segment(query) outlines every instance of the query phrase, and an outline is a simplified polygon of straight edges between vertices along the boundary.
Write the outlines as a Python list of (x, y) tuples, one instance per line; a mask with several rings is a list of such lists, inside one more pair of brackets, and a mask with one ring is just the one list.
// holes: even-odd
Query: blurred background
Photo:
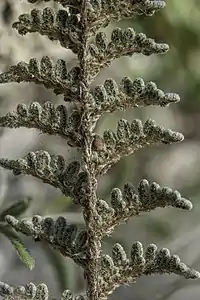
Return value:
[[(105, 29), (109, 36), (114, 27), (118, 26), (123, 28), (132, 27), (138, 32), (142, 32), (160, 42), (169, 43), (170, 51), (165, 55), (147, 57), (140, 55), (135, 55), (130, 58), (124, 57), (113, 62), (110, 68), (104, 69), (96, 79), (94, 85), (102, 83), (107, 77), (112, 77), (119, 83), (123, 76), (130, 76), (133, 80), (138, 76), (147, 81), (155, 81), (159, 88), (167, 92), (175, 92), (180, 94), (182, 101), (167, 108), (150, 107), (130, 109), (126, 112), (119, 112), (108, 114), (101, 118), (97, 125), (96, 131), (101, 134), (107, 128), (115, 129), (118, 118), (124, 118), (130, 121), (135, 118), (139, 118), (144, 121), (149, 118), (155, 119), (158, 124), (182, 132), (186, 139), (179, 144), (148, 148), (141, 150), (133, 156), (126, 157), (116, 164), (99, 182), (98, 195), (108, 202), (111, 189), (115, 187), (123, 188), (124, 183), (129, 181), (137, 186), (140, 180), (144, 178), (180, 191), (183, 197), (190, 199), (194, 205), (194, 210), (186, 212), (170, 208), (160, 209), (131, 219), (128, 224), (122, 225), (117, 229), (111, 238), (104, 240), (103, 246), (105, 251), (110, 253), (111, 245), (116, 242), (120, 242), (129, 253), (133, 241), (140, 240), (145, 247), (150, 243), (155, 243), (160, 247), (167, 247), (172, 252), (180, 255), (181, 259), (190, 266), (200, 270), (200, 123), (200, 33), (199, 29), (200, 7), (200, 2), (196, 0), (187, 1), (173, 0), (167, 0), (167, 7), (153, 17), (140, 16), (136, 19), (124, 20), (118, 23), (114, 23)], [(62, 257), (56, 252), (41, 243), (36, 243), (24, 237), (25, 244), (36, 260), (36, 267), (31, 271), (27, 270), (16, 254), (8, 239), (0, 234), (0, 280), (13, 285), (23, 285), (31, 281), (37, 284), (43, 282), (47, 284), (50, 290), (51, 298), (59, 298), (61, 292), (65, 289), (72, 289), (76, 294), (84, 291), (84, 283), (82, 271), (71, 261)], [(67, 60), (69, 69), (77, 63), (75, 55), (70, 51), (60, 47), (57, 43), (49, 41), (46, 37), (35, 34), (20, 36), (11, 28), (11, 24), (18, 19), (19, 14), (31, 11), (34, 7), (24, 1), (0, 0), (0, 72), (6, 71), (9, 66), (23, 60), (27, 62), (30, 58), (35, 57), (39, 59), (44, 55), (50, 55), (54, 61), (60, 58)], [(57, 190), (33, 178), (26, 176), (15, 176), (10, 172), (0, 169), (0, 210), (17, 201), (29, 196), (33, 198), (30, 208), (22, 217), (29, 217), (34, 214), (47, 215), (64, 215), (72, 222), (83, 225), (80, 208), (72, 203), (70, 199), (65, 197)], [(144, 277), (138, 280), (135, 285), (122, 287), (116, 290), (111, 299), (120, 299), (125, 296), (127, 300), (135, 299), (139, 300), (156, 299), (160, 300), (199, 299), (200, 289), (200, 281), (191, 281), (172, 275)], [(69, 161), (78, 157), (79, 153), (68, 147), (59, 137), (50, 137), (39, 133), (35, 130), (21, 128), (16, 130), (0, 128), (0, 157), (15, 158), (23, 157), (27, 152), (44, 149), (54, 154), (62, 154)], [(30, 103), (34, 101), (42, 103), (49, 100), (57, 104), (63, 103), (62, 97), (56, 96), (49, 90), (31, 83), (0, 85), (0, 116), (15, 109), (18, 103)], [(58, 10), (59, 6), (52, 1), (47, 4), (38, 1), (37, 8), (53, 6)]]

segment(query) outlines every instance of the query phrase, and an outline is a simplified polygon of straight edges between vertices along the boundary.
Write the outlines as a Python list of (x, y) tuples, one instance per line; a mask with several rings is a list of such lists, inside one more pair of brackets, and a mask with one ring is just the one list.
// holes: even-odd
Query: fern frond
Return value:
[(116, 134), (111, 130), (106, 130), (103, 134), (103, 141), (105, 146), (103, 150), (98, 152), (94, 155), (94, 159), (96, 164), (97, 175), (102, 175), (106, 173), (109, 168), (110, 168), (124, 156), (129, 155), (146, 146), (154, 146), (164, 144), (170, 144), (183, 141), (184, 137), (181, 133), (166, 129), (162, 126), (156, 124), (154, 120), (148, 119), (144, 124), (138, 119), (133, 120), (130, 125), (127, 120), (122, 119), (118, 122)]
[(92, 80), (97, 76), (101, 69), (110, 66), (113, 60), (119, 58), (123, 56), (132, 56), (133, 54), (140, 53), (147, 56), (154, 54), (162, 54), (166, 53), (169, 49), (169, 45), (162, 43), (156, 43), (152, 38), (147, 38), (145, 34), (141, 33), (136, 34), (132, 28), (127, 28), (123, 32), (121, 28), (115, 28), (111, 34), (111, 40), (109, 43), (107, 37), (104, 32), (98, 32), (95, 37), (95, 45), (91, 43), (88, 47), (89, 51), (88, 66), (89, 64), (89, 79)]
[[(35, 284), (31, 282), (25, 285), (26, 286), (21, 286), (13, 287), (3, 282), (0, 282), (0, 294), (3, 298), (3, 300), (27, 300), (25, 299), (34, 300), (47, 300), (51, 299), (49, 292), (48, 287), (43, 283), (36, 285)], [(87, 298), (83, 295), (76, 295), (70, 290), (64, 290), (61, 295), (60, 300), (86, 300)]]
[(180, 98), (178, 94), (172, 93), (165, 93), (157, 87), (157, 85), (153, 82), (149, 82), (145, 83), (142, 78), (138, 77), (133, 81), (128, 77), (123, 77), (118, 87), (116, 81), (111, 78), (106, 79), (102, 85), (97, 85), (94, 89), (90, 91), (88, 104), (87, 105), (90, 112), (91, 118), (97, 120), (105, 113), (112, 112), (120, 110), (125, 110), (128, 108), (138, 107), (155, 106), (166, 107), (171, 104), (179, 102)]
[[(90, 30), (93, 35), (100, 27), (106, 27), (110, 22), (114, 20), (118, 20), (126, 18), (130, 18), (137, 15), (145, 15), (150, 16), (161, 9), (165, 7), (165, 1), (159, 0), (134, 0), (136, 1), (128, 0), (109, 0), (109, 2), (102, 0), (87, 0), (87, 14), (88, 26)], [(69, 12), (72, 14), (78, 14), (81, 12), (81, 8), (84, 0), (53, 0), (53, 1), (61, 4), (65, 8), (69, 8)], [(26, 0), (30, 3), (36, 3), (40, 0)], [(45, 2), (48, 2), (52, 0), (42, 0)]]
[(123, 222), (127, 222), (131, 217), (139, 215), (143, 212), (148, 212), (157, 208), (172, 207), (176, 208), (180, 208), (184, 210), (192, 210), (192, 204), (189, 200), (182, 197), (180, 193), (176, 190), (174, 191), (167, 187), (162, 187), (155, 182), (150, 183), (145, 178), (139, 182), (137, 189), (130, 183), (126, 183), (122, 191), (118, 188), (114, 188), (111, 192), (110, 199), (111, 197), (111, 206), (108, 205), (104, 200), (100, 199), (97, 202), (96, 207), (99, 215), (102, 219), (102, 225), (101, 230), (102, 234), (110, 234), (114, 229), (118, 225)]
[(139, 278), (144, 275), (161, 274), (175, 274), (183, 277), (187, 279), (200, 279), (200, 273), (181, 262), (180, 258), (176, 255), (172, 255), (168, 249), (164, 248), (158, 250), (156, 245), (150, 244), (144, 253), (143, 246), (139, 241), (133, 243), (131, 251), (130, 259), (127, 259), (126, 253), (121, 245), (117, 243), (113, 246), (112, 253), (112, 257), (108, 255), (103, 255), (101, 260), (100, 277), (99, 281), (100, 287), (101, 292), (100, 293), (101, 297), (107, 297), (111, 293), (118, 287), (124, 284), (130, 284), (135, 282)]
[(45, 134), (54, 135), (58, 135), (62, 138), (66, 140), (69, 146), (76, 147), (80, 147), (81, 143), (81, 137), (79, 132), (78, 134), (78, 128), (80, 124), (81, 117), (78, 111), (74, 111), (69, 116), (66, 106), (62, 105), (55, 105), (49, 101), (46, 101), (42, 106), (37, 102), (33, 102), (29, 105), (23, 104), (18, 104), (16, 111), (10, 112), (4, 116), (0, 116), (0, 127), (15, 128), (25, 127), (28, 128), (33, 128), (37, 129)]
[(51, 41), (59, 41), (61, 46), (65, 48), (71, 49), (75, 54), (79, 52), (81, 44), (80, 41), (81, 25), (78, 18), (75, 14), (70, 14), (65, 10), (61, 9), (56, 12), (50, 7), (46, 7), (42, 10), (36, 9), (31, 10), (30, 14), (23, 14), (19, 16), (19, 20), (13, 23), (11, 27), (16, 28), (19, 34), (24, 35), (30, 33), (38, 32), (39, 34), (47, 36)]
[(80, 169), (80, 164), (78, 161), (74, 161), (67, 165), (65, 160), (63, 156), (59, 155), (51, 155), (46, 151), (38, 151), (34, 152), (29, 152), (26, 157), (14, 160), (12, 159), (8, 159), (0, 158), (0, 166), (8, 170), (12, 170), (14, 175), (19, 175), (21, 174), (30, 175), (37, 178), (41, 180), (45, 183), (47, 183), (55, 187), (60, 189), (65, 196), (70, 196), (73, 198), (74, 195), (73, 192), (74, 185), (77, 187), (78, 179), (77, 177)]
[(47, 217), (43, 218), (37, 215), (33, 216), (32, 221), (23, 220), (19, 220), (14, 217), (8, 214), (5, 219), (10, 226), (18, 232), (32, 237), (36, 241), (47, 242), (51, 246), (59, 251), (63, 255), (71, 258), (77, 263), (82, 266), (84, 265), (85, 261), (85, 252), (87, 245), (87, 232), (84, 230), (79, 230), (77, 225), (73, 224), (68, 224), (67, 220), (63, 216), (58, 217), (58, 219), (54, 221), (51, 217)]
[(139, 0), (134, 1), (130, 0), (111, 0), (107, 1), (101, 0), (91, 0), (87, 2), (89, 3), (87, 11), (87, 16), (89, 28), (93, 34), (102, 27), (106, 27), (112, 21), (118, 21), (122, 19), (131, 18), (137, 15), (152, 15), (159, 10), (165, 6), (165, 1), (160, 1), (162, 0), (157, 1)]
[(20, 299), (24, 300), (26, 299), (37, 300), (35, 299), (42, 300), (48, 300), (49, 296), (49, 292), (47, 287), (46, 285), (42, 283), (36, 286), (36, 285), (31, 282), (29, 283), (25, 286), (20, 286), (22, 285), (15, 287), (15, 288), (3, 282), (0, 282), (0, 295), (5, 298), (2, 299), (7, 300), (16, 300)]
[(79, 89), (78, 85), (80, 78), (81, 69), (77, 66), (73, 68), (68, 72), (65, 61), (61, 59), (57, 60), (56, 64), (53, 67), (53, 63), (50, 57), (46, 56), (43, 56), (40, 62), (40, 64), (36, 58), (31, 58), (28, 63), (21, 61), (16, 65), (10, 66), (8, 71), (0, 74), (0, 84), (15, 82), (19, 83), (22, 82), (32, 82), (36, 84), (42, 84), (45, 88), (49, 89), (53, 89), (53, 91), (56, 95), (63, 94), (64, 96), (64, 101), (71, 101), (75, 102), (80, 100)]

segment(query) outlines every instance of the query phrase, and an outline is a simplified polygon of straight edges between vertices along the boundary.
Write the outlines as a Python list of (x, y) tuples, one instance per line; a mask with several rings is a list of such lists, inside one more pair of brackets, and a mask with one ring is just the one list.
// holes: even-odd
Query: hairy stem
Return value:
[(90, 85), (88, 79), (87, 48), (88, 33), (87, 24), (87, 15), (86, 10), (87, 0), (84, 0), (82, 4), (81, 14), (82, 34), (82, 48), (78, 56), (80, 64), (81, 72), (80, 91), (80, 95), (83, 111), (80, 128), (81, 133), (83, 138), (82, 153), (82, 158), (84, 171), (86, 171), (88, 176), (87, 186), (86, 190), (87, 195), (85, 200), (82, 204), (83, 208), (83, 215), (85, 220), (88, 236), (88, 245), (87, 249), (86, 254), (87, 265), (85, 269), (85, 276), (87, 280), (87, 295), (90, 300), (98, 300), (98, 270), (100, 253), (101, 245), (98, 234), (97, 223), (98, 218), (95, 206), (97, 199), (96, 195), (97, 183), (94, 166), (92, 162), (92, 151), (91, 147), (92, 143), (92, 121), (86, 106), (88, 97), (89, 87)]

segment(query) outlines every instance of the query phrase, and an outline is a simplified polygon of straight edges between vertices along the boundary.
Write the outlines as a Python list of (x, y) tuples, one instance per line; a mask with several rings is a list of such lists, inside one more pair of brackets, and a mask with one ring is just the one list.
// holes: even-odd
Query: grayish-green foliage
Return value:
[[(46, 151), (29, 152), (24, 158), (14, 159), (0, 158), (0, 166), (13, 171), (14, 175), (31, 175), (59, 189), (66, 196), (70, 196), (76, 204), (82, 206), (85, 228), (81, 230), (77, 225), (71, 224), (61, 215), (56, 221), (49, 217), (33, 216), (32, 221), (17, 219), (29, 204), (23, 201), (5, 210), (1, 215), (5, 233), (12, 241), (23, 261), (31, 266), (31, 260), (18, 237), (18, 232), (31, 237), (36, 241), (47, 243), (65, 256), (69, 257), (83, 269), (87, 285), (85, 294), (76, 296), (68, 289), (63, 292), (61, 299), (92, 300), (105, 299), (119, 286), (132, 283), (144, 275), (172, 273), (191, 279), (200, 278), (200, 273), (186, 266), (177, 255), (172, 254), (165, 248), (158, 250), (156, 245), (150, 244), (145, 251), (139, 240), (133, 243), (129, 257), (119, 242), (113, 245), (111, 256), (102, 253), (102, 238), (112, 233), (116, 226), (128, 221), (130, 217), (162, 207), (170, 206), (187, 210), (192, 209), (192, 204), (177, 191), (173, 191), (167, 187), (162, 187), (157, 183), (142, 179), (136, 188), (130, 183), (125, 183), (122, 191), (116, 187), (110, 192), (110, 205), (96, 194), (98, 178), (103, 175), (124, 156), (129, 155), (143, 147), (180, 142), (184, 139), (182, 134), (163, 127), (149, 119), (142, 124), (141, 120), (135, 119), (130, 123), (124, 119), (119, 120), (115, 132), (109, 129), (100, 136), (94, 132), (98, 119), (104, 114), (133, 107), (152, 106), (165, 107), (180, 100), (177, 94), (163, 92), (152, 82), (145, 83), (142, 78), (137, 78), (133, 81), (127, 77), (123, 77), (119, 85), (111, 78), (106, 79), (102, 85), (91, 88), (91, 83), (103, 68), (108, 67), (114, 59), (139, 53), (143, 55), (162, 54), (168, 51), (168, 45), (156, 42), (142, 33), (137, 33), (131, 28), (124, 29), (114, 28), (109, 39), (104, 32), (97, 31), (102, 27), (106, 27), (111, 21), (141, 15), (151, 16), (166, 5), (164, 1), (156, 0), (53, 0), (63, 6), (57, 11), (47, 7), (42, 10), (32, 9), (30, 13), (21, 15), (12, 26), (22, 35), (33, 32), (47, 36), (50, 40), (59, 42), (62, 47), (72, 50), (77, 55), (78, 65), (68, 71), (65, 61), (59, 58), (54, 65), (50, 57), (44, 55), (39, 63), (34, 57), (28, 62), (19, 62), (16, 66), (11, 66), (7, 72), (0, 74), (0, 83), (21, 82), (32, 82), (53, 90), (56, 95), (62, 94), (66, 104), (55, 106), (49, 100), (42, 105), (34, 101), (28, 105), (18, 104), (16, 110), (0, 117), (0, 126), (10, 128), (24, 127), (37, 129), (45, 134), (57, 135), (66, 140), (68, 146), (78, 148), (81, 153), (81, 161), (66, 162), (62, 155), (51, 154)], [(7, 299), (49, 299), (48, 287), (43, 283), (36, 286), (32, 283), (14, 288), (4, 283), (0, 283), (0, 294)], [(74, 103), (74, 109), (69, 111), (68, 103)], [(28, 0), (33, 5), (38, 0)]]

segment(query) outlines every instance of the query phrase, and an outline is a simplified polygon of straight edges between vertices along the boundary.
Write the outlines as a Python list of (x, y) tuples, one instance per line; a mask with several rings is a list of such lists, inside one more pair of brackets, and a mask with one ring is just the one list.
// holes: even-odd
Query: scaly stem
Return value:
[(83, 138), (82, 151), (83, 170), (87, 172), (87, 195), (85, 200), (82, 204), (83, 208), (83, 215), (85, 220), (88, 236), (88, 246), (86, 254), (87, 265), (85, 269), (85, 275), (87, 282), (87, 293), (88, 299), (93, 300), (98, 300), (98, 270), (101, 247), (100, 239), (98, 235), (97, 222), (98, 218), (95, 207), (96, 202), (97, 198), (96, 195), (97, 185), (97, 181), (95, 177), (95, 172), (94, 165), (92, 162), (92, 151), (91, 147), (92, 143), (92, 124), (90, 116), (86, 106), (87, 102), (90, 85), (88, 80), (87, 59), (87, 43), (88, 39), (87, 32), (87, 12), (86, 10), (87, 0), (84, 0), (82, 4), (81, 14), (82, 34), (81, 39), (82, 49), (78, 56), (80, 64), (81, 72), (80, 90), (81, 102), (83, 111), (80, 128), (81, 134)]

